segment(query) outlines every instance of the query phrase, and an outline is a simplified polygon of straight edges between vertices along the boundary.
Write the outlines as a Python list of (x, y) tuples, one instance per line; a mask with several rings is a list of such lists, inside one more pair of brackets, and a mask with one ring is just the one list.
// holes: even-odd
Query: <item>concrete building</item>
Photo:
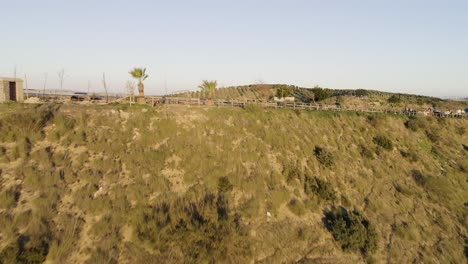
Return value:
[(0, 77), (0, 102), (10, 101), (23, 102), (23, 80), (16, 78), (10, 78)]

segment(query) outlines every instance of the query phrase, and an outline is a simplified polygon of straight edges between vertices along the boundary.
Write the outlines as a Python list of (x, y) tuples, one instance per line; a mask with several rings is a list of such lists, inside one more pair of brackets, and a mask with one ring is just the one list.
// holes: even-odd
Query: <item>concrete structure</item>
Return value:
[(8, 78), (0, 77), (0, 102), (11, 101), (23, 102), (23, 80), (16, 78)]
[(293, 102), (295, 101), (295, 97), (287, 97), (279, 98), (275, 96), (274, 99), (275, 102)]

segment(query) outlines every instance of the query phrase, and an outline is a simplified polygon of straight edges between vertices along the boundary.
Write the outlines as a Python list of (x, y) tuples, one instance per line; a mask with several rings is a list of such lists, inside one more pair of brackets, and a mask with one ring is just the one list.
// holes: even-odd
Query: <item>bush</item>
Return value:
[(440, 140), (440, 136), (437, 132), (433, 131), (426, 130), (425, 132), (427, 137), (431, 142), (436, 143)]
[(374, 159), (374, 155), (373, 154), (368, 148), (361, 144), (359, 146), (359, 152), (362, 157), (369, 159)]
[(368, 96), (368, 94), (369, 94), (367, 90), (363, 89), (358, 89), (356, 90), (355, 91), (355, 95), (359, 97)]
[(414, 151), (408, 150), (409, 151), (400, 150), (400, 154), (405, 158), (412, 162), (415, 162), (419, 160), (419, 159), (417, 155)]
[(314, 154), (319, 162), (326, 167), (330, 167), (334, 165), (334, 157), (332, 153), (326, 149), (318, 146), (316, 146), (314, 150)]
[(213, 263), (227, 255), (235, 262), (244, 263), (251, 252), (248, 235), (243, 225), (239, 214), (230, 212), (228, 197), (223, 194), (216, 195), (205, 190), (198, 190), (177, 198), (161, 198), (158, 205), (142, 208), (136, 217), (135, 230), (139, 239), (149, 242), (157, 250), (161, 253), (160, 259), (155, 259), (154, 262), (165, 262), (174, 250), (185, 252), (183, 256), (185, 260), (180, 262)]
[(279, 98), (288, 97), (292, 95), (292, 93), (294, 86), (284, 85), (273, 85), (273, 87), (276, 91), (275, 96)]
[(303, 216), (301, 215), (305, 214), (306, 210), (305, 206), (301, 201), (296, 199), (297, 198), (294, 198), (290, 200), (288, 204), (288, 207), (295, 215), (299, 216)]
[(309, 195), (314, 195), (318, 196), (321, 200), (325, 200), (332, 201), (336, 199), (336, 197), (335, 193), (331, 184), (322, 180), (317, 177), (311, 177), (307, 176), (305, 179), (304, 188), (305, 193)]
[(418, 186), (424, 187), (426, 184), (426, 177), (418, 170), (412, 170), (411, 173), (412, 177)]
[(466, 132), (466, 128), (464, 127), (458, 127), (457, 129), (456, 127), (456, 132), (461, 136), (463, 136)]
[(372, 114), (368, 116), (367, 117), (367, 122), (371, 125), (375, 127), (379, 126), (378, 125), (383, 123), (385, 119), (385, 116), (381, 114)]
[(31, 109), (26, 111), (12, 113), (1, 119), (0, 120), (0, 136), (2, 140), (9, 141), (14, 141), (22, 137), (29, 137), (33, 134), (40, 134), (36, 132), (41, 131), (46, 125), (53, 117), (56, 110), (53, 106), (47, 106), (43, 105), (45, 106), (40, 106), (35, 109)]
[(401, 100), (399, 96), (393, 95), (391, 97), (387, 99), (388, 103), (394, 104), (398, 104), (401, 103)]
[(223, 194), (228, 192), (232, 190), (233, 189), (233, 185), (232, 185), (227, 177), (220, 177), (218, 181), (218, 192), (219, 194)]
[(331, 233), (336, 241), (340, 244), (343, 250), (348, 251), (357, 251), (366, 256), (375, 251), (377, 247), (378, 236), (373, 226), (367, 219), (356, 210), (348, 211), (344, 208), (340, 207), (341, 208), (333, 208), (328, 212), (325, 213), (325, 223), (327, 228)]
[(393, 144), (391, 140), (387, 137), (383, 135), (378, 135), (373, 138), (373, 142), (379, 146), (387, 150), (392, 150), (393, 148)]
[(315, 86), (312, 90), (313, 94), (314, 92), (314, 97), (315, 101), (320, 101), (328, 98), (332, 96), (333, 93), (332, 92), (330, 89), (324, 89), (318, 86)]
[(407, 121), (404, 122), (405, 127), (413, 131), (416, 131), (420, 129), (424, 129), (428, 126), (427, 125), (426, 121), (427, 119), (414, 116), (410, 116)]

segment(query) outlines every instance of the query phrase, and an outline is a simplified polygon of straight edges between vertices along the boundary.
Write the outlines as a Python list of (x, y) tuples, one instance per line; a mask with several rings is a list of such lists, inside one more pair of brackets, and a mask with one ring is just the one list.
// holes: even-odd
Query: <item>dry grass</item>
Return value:
[[(371, 116), (353, 113), (311, 112), (296, 113), (288, 110), (266, 110), (249, 107), (245, 109), (170, 107), (166, 112), (160, 109), (120, 106), (85, 106), (69, 105), (35, 108), (19, 105), (0, 105), (0, 222), (0, 260), (6, 262), (35, 261), (95, 263), (110, 262), (142, 262), (151, 259), (167, 262), (205, 262), (227, 256), (226, 262), (271, 262), (319, 261), (339, 263), (372, 261), (383, 262), (465, 262), (464, 239), (467, 235), (466, 188), (468, 134), (463, 132), (468, 128), (466, 120), (441, 120), (431, 118), (416, 121), (394, 116)], [(343, 252), (323, 223), (324, 212), (334, 205), (358, 210), (375, 229), (378, 243), (372, 256)]]

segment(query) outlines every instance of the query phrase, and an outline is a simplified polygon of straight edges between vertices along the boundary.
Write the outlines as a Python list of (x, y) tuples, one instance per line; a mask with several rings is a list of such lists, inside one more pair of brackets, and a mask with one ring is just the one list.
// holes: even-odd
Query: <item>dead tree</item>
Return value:
[(108, 96), (107, 85), (105, 77), (105, 73), (103, 73), (102, 82), (103, 82), (103, 86), (105, 91), (106, 97), (106, 103), (108, 103)]
[(47, 77), (48, 77), (47, 73), (44, 73), (44, 78), (43, 93), (43, 98), (45, 98), (45, 93), (47, 82)]
[(126, 87), (127, 89), (127, 93), (129, 97), (129, 101), (130, 107), (134, 101), (134, 97), (135, 83), (131, 81), (127, 81)]
[(56, 74), (58, 74), (60, 86), (60, 90), (63, 90), (63, 86), (65, 74), (65, 69), (63, 68)]

